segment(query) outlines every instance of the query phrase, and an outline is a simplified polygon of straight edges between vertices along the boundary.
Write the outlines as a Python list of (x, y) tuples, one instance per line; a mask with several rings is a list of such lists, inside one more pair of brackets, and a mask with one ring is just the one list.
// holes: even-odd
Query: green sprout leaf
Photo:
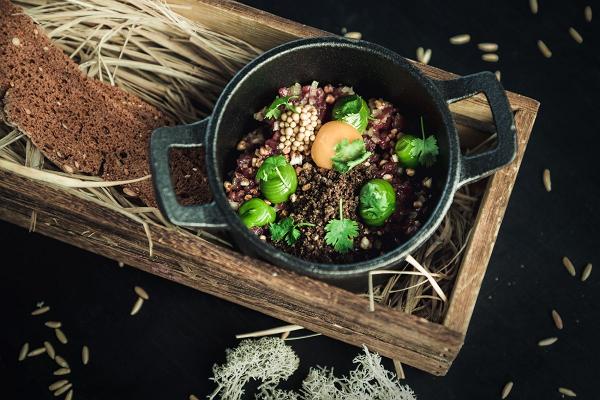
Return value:
[(351, 95), (340, 98), (336, 103), (332, 111), (332, 120), (341, 120), (355, 127), (361, 134), (365, 132), (370, 116), (370, 111), (366, 102), (359, 95)]
[(271, 104), (266, 108), (265, 118), (270, 119), (277, 119), (281, 116), (282, 112), (279, 107), (283, 105), (287, 109), (291, 111), (295, 111), (295, 107), (290, 103), (290, 100), (299, 96), (293, 95), (291, 96), (287, 96), (281, 97), (277, 96)]
[(305, 226), (314, 226), (314, 224), (306, 223), (295, 224), (294, 220), (290, 217), (287, 217), (277, 223), (271, 223), (269, 227), (271, 235), (271, 239), (276, 242), (283, 240), (289, 245), (291, 246), (300, 238), (302, 233), (298, 228)]
[(325, 228), (326, 233), (325, 238), (325, 242), (329, 245), (333, 246), (334, 250), (340, 253), (346, 253), (353, 248), (354, 240), (359, 234), (358, 223), (350, 219), (343, 218), (342, 200), (340, 199), (339, 205), (340, 211), (340, 218), (331, 220), (328, 223)]
[(370, 157), (372, 153), (366, 151), (365, 142), (361, 139), (357, 139), (351, 142), (344, 138), (342, 141), (336, 145), (335, 151), (335, 155), (332, 159), (333, 168), (340, 173), (346, 173), (356, 166), (367, 160)]

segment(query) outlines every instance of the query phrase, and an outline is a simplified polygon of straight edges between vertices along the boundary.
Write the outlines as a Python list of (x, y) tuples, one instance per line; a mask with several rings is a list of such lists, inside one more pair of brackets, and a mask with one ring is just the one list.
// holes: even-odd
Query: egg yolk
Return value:
[(354, 127), (347, 123), (340, 121), (330, 121), (321, 126), (316, 136), (311, 148), (311, 155), (313, 160), (318, 167), (329, 169), (332, 169), (332, 159), (335, 155), (335, 147), (345, 139), (349, 142), (352, 142), (358, 139), (362, 141), (362, 135)]

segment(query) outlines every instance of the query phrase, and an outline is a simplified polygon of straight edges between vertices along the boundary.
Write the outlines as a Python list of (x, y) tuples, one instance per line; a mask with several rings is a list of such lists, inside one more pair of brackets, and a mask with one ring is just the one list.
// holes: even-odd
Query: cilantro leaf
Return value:
[(375, 190), (371, 189), (371, 186), (368, 186), (364, 196), (361, 197), (361, 201), (365, 201), (365, 212), (370, 213), (374, 215), (379, 215), (385, 213), (389, 207), (389, 203), (386, 196), (382, 192)]
[(295, 107), (290, 103), (290, 100), (299, 96), (295, 95), (292, 96), (287, 96), (281, 97), (277, 96), (271, 104), (267, 108), (265, 114), (265, 118), (270, 119), (278, 119), (281, 115), (283, 111), (278, 108), (283, 105), (284, 105), (287, 110), (295, 111)]
[(421, 116), (421, 123), (422, 139), (415, 139), (411, 142), (412, 146), (410, 153), (412, 157), (418, 157), (419, 163), (424, 166), (429, 167), (433, 165), (436, 161), (436, 157), (439, 153), (439, 150), (435, 136), (431, 135), (426, 138), (425, 137), (424, 127), (423, 123), (423, 119)]
[(339, 99), (334, 106), (332, 112), (332, 118), (335, 120), (341, 120), (353, 126), (362, 134), (366, 129), (370, 115), (370, 110), (366, 102), (359, 96), (355, 94), (355, 95), (344, 96)]
[(340, 198), (340, 219), (334, 219), (329, 221), (325, 227), (326, 234), (325, 237), (325, 242), (329, 245), (333, 246), (334, 250), (340, 253), (345, 253), (349, 251), (353, 248), (353, 239), (359, 235), (358, 227), (358, 223), (350, 219), (343, 218), (342, 205), (342, 201)]
[(271, 223), (269, 228), (271, 235), (271, 239), (276, 242), (283, 240), (289, 245), (291, 246), (300, 238), (302, 233), (298, 228), (304, 226), (315, 226), (309, 223), (305, 223), (295, 224), (294, 220), (290, 217), (287, 217), (277, 223)]
[(342, 141), (336, 145), (335, 151), (336, 151), (335, 155), (332, 159), (333, 168), (340, 173), (345, 173), (368, 159), (372, 153), (366, 151), (365, 142), (361, 139), (357, 139), (351, 142), (344, 138)]

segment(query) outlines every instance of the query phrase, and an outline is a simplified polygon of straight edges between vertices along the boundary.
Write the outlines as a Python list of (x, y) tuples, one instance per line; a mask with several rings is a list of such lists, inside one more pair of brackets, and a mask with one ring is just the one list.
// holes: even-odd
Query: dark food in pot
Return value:
[(280, 88), (274, 101), (253, 116), (262, 125), (244, 137), (236, 146), (240, 154), (236, 161), (237, 165), (224, 185), (231, 206), (238, 211), (244, 223), (262, 239), (282, 250), (310, 261), (330, 263), (348, 263), (373, 258), (400, 245), (418, 230), (428, 213), (432, 182), (427, 170), (435, 163), (438, 151), (435, 136), (427, 135), (423, 118), (409, 120), (391, 103), (382, 99), (364, 100), (349, 87), (328, 85), (321, 87), (315, 82), (305, 86), (298, 84)]

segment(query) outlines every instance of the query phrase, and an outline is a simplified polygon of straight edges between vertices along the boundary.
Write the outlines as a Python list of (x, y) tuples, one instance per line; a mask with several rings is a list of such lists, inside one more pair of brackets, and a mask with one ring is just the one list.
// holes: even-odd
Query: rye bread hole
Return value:
[(119, 158), (124, 159), (126, 159), (128, 157), (128, 153), (125, 151), (121, 151), (117, 154), (119, 154)]

